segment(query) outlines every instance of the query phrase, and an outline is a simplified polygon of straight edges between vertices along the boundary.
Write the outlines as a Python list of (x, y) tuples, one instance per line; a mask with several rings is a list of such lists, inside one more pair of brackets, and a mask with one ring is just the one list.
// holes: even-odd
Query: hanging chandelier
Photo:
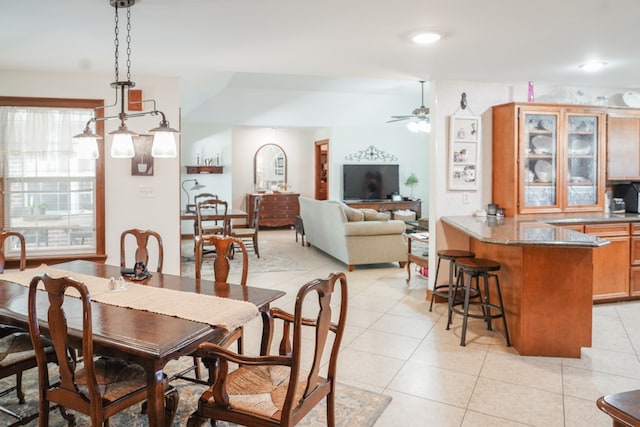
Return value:
[[(115, 89), (116, 95), (115, 103), (104, 108), (115, 106), (120, 102), (120, 114), (106, 117), (93, 117), (87, 123), (83, 132), (73, 137), (79, 141), (77, 152), (79, 158), (88, 159), (97, 159), (99, 155), (97, 140), (103, 138), (91, 130), (91, 123), (115, 119), (120, 119), (120, 125), (118, 129), (109, 133), (113, 137), (111, 151), (111, 156), (115, 158), (130, 158), (134, 157), (133, 137), (139, 135), (127, 128), (127, 119), (136, 117), (161, 115), (161, 120), (159, 126), (148, 131), (153, 135), (152, 157), (173, 158), (177, 156), (175, 136), (180, 132), (170, 127), (164, 113), (156, 109), (155, 100), (141, 100), (140, 103), (152, 102), (153, 106), (152, 110), (132, 113), (125, 113), (125, 94), (129, 95), (128, 90), (134, 87), (135, 83), (131, 81), (131, 62), (130, 58), (131, 52), (130, 44), (131, 40), (130, 33), (131, 26), (130, 19), (130, 7), (135, 5), (135, 0), (109, 0), (111, 6), (115, 7), (115, 61), (114, 65), (115, 71), (115, 81), (111, 83), (111, 87)], [(119, 80), (119, 17), (118, 10), (122, 8), (127, 8), (126, 62), (127, 72), (126, 80)]]

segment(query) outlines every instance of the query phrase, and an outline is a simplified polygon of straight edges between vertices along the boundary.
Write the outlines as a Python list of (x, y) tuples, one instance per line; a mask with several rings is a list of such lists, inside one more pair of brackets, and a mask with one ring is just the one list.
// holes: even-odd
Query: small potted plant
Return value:
[(413, 199), (413, 189), (415, 185), (419, 182), (417, 178), (414, 173), (411, 173), (404, 183), (405, 185), (410, 187), (411, 189), (411, 191), (410, 198)]

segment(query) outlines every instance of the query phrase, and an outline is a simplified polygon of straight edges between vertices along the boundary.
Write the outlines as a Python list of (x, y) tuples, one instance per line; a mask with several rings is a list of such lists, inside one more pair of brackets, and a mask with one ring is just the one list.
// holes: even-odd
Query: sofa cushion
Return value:
[(388, 221), (372, 221), (352, 222), (344, 224), (344, 232), (345, 236), (365, 236), (388, 235), (401, 235), (406, 229), (406, 225), (403, 221), (397, 220), (390, 220)]
[(388, 212), (379, 212), (373, 209), (363, 208), (359, 210), (363, 213), (364, 217), (364, 221), (386, 221), (390, 220), (390, 213)]

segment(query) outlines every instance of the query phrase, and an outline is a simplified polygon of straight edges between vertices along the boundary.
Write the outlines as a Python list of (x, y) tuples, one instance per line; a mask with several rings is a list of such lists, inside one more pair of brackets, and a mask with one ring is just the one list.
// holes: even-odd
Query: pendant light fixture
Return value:
[[(133, 137), (139, 135), (127, 128), (127, 120), (136, 117), (161, 115), (162, 119), (159, 126), (148, 131), (153, 135), (152, 157), (173, 158), (177, 156), (177, 151), (175, 137), (180, 132), (170, 127), (165, 114), (155, 108), (155, 100), (143, 100), (142, 103), (153, 102), (153, 110), (133, 113), (125, 113), (125, 94), (136, 85), (131, 79), (131, 62), (130, 57), (131, 51), (130, 44), (131, 40), (130, 33), (131, 26), (130, 17), (130, 7), (135, 5), (135, 0), (109, 0), (110, 5), (115, 8), (115, 80), (110, 86), (116, 90), (116, 102), (108, 107), (117, 106), (120, 102), (120, 113), (114, 116), (102, 117), (95, 117), (89, 120), (83, 132), (73, 137), (79, 141), (77, 152), (78, 158), (89, 159), (97, 159), (99, 155), (97, 140), (103, 138), (92, 131), (90, 126), (92, 122), (120, 119), (120, 125), (118, 129), (109, 133), (113, 137), (111, 151), (111, 156), (115, 158), (130, 158), (134, 157)], [(127, 32), (126, 36), (127, 72), (126, 80), (119, 80), (119, 15), (117, 11), (122, 8), (127, 8)]]

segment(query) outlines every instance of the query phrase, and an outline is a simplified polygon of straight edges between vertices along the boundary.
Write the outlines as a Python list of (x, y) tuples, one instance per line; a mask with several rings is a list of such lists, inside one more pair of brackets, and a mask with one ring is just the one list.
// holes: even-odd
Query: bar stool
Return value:
[[(448, 330), (451, 319), (451, 304), (453, 301), (453, 291), (455, 284), (454, 279), (454, 275), (457, 276), (457, 272), (455, 268), (455, 263), (457, 259), (464, 258), (471, 258), (475, 257), (475, 253), (469, 251), (452, 249), (445, 249), (437, 251), (437, 264), (433, 291), (429, 311), (432, 311), (433, 304), (436, 296), (447, 299), (449, 307), (447, 330)], [(449, 276), (448, 283), (439, 285), (437, 283), (441, 260), (443, 259), (449, 261)]]
[[(505, 339), (507, 346), (511, 345), (509, 337), (508, 330), (498, 276), (491, 271), (497, 271), (501, 268), (501, 264), (493, 260), (480, 258), (461, 258), (456, 261), (456, 267), (458, 270), (458, 277), (454, 292), (456, 296), (459, 286), (463, 286), (464, 290), (464, 301), (454, 301), (451, 310), (463, 316), (463, 322), (460, 345), (465, 346), (466, 333), (468, 317), (479, 318), (484, 319), (487, 324), (488, 330), (492, 330), (492, 319), (502, 318), (503, 322)], [(480, 278), (483, 278), (484, 287), (482, 296), (479, 301), (470, 301), (470, 295), (472, 292), (472, 283), (475, 278), (476, 289), (480, 290)], [(498, 298), (498, 304), (491, 303), (490, 299), (489, 286), (491, 277), (493, 280)], [(469, 314), (469, 305), (480, 305), (482, 309), (482, 314)], [(459, 305), (463, 305), (463, 310), (454, 308)], [(468, 277), (465, 283), (465, 275)], [(492, 315), (492, 311), (497, 313)]]

